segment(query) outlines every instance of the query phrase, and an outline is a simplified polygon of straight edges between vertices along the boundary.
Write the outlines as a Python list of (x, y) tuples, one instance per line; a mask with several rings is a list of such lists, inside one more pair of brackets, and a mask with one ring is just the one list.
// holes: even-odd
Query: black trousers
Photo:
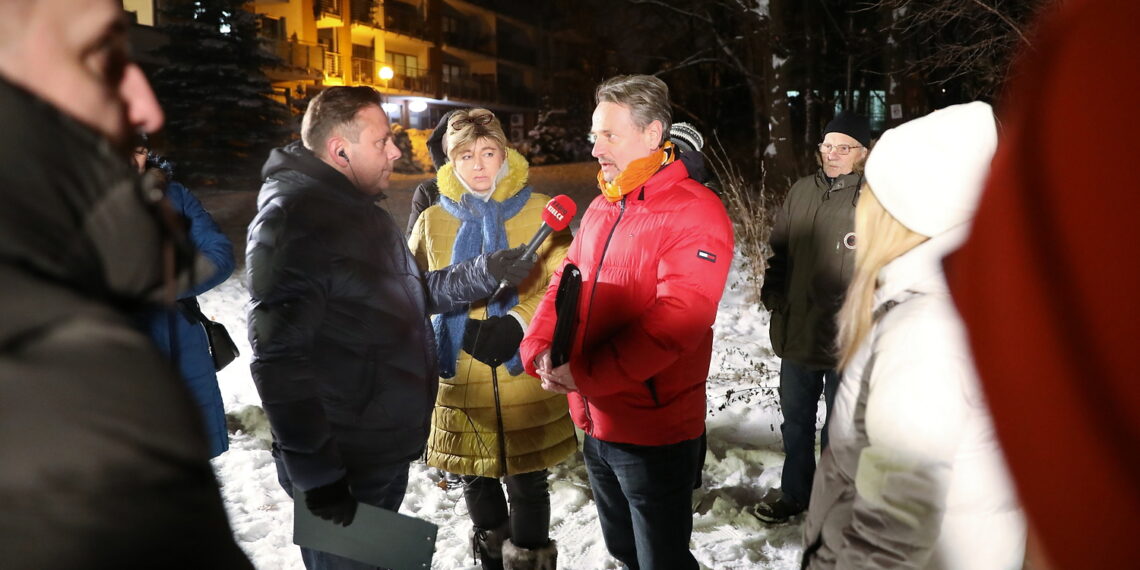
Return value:
[[(472, 522), (477, 527), (489, 530), (498, 528), (509, 522), (511, 542), (521, 548), (540, 548), (548, 544), (551, 511), (548, 479), (549, 471), (543, 470), (507, 476), (501, 479), (475, 476), (463, 476), (464, 496)], [(503, 490), (504, 485), (506, 489), (506, 497)]]

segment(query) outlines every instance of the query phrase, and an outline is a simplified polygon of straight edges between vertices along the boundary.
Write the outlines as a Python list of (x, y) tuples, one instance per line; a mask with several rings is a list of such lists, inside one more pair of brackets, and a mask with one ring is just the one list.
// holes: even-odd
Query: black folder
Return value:
[(568, 263), (564, 267), (556, 294), (555, 303), (557, 318), (552, 340), (551, 351), (552, 366), (556, 367), (568, 362), (573, 346), (573, 342), (578, 324), (578, 310), (582, 280), (580, 271), (574, 264)]

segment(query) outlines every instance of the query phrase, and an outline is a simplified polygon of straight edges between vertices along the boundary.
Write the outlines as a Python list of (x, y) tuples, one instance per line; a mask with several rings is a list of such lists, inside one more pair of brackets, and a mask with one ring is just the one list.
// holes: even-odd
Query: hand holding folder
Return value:
[(557, 317), (551, 345), (551, 356), (552, 366), (556, 368), (568, 362), (573, 346), (573, 342), (577, 327), (579, 301), (581, 285), (581, 271), (573, 264), (567, 263), (563, 269), (555, 299), (555, 306)]
[(346, 527), (315, 516), (307, 507), (303, 492), (298, 489), (294, 495), (294, 543), (301, 546), (334, 554), (364, 563), (395, 570), (427, 569), (431, 567), (438, 530), (437, 525), (409, 516), (363, 503), (359, 504), (353, 521)]

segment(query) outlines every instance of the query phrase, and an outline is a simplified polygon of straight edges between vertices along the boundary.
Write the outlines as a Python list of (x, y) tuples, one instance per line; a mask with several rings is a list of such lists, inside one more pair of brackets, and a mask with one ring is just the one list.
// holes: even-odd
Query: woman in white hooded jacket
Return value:
[(973, 367), (962, 325), (949, 298), (941, 266), (942, 257), (962, 243), (996, 145), (996, 130), (991, 108), (982, 102), (949, 107), (885, 132), (866, 162), (866, 183), (856, 210), (857, 251), (855, 273), (839, 318), (839, 341), (844, 378), (839, 387), (826, 450), (816, 473), (805, 528), (804, 568), (918, 568), (991, 569), (1021, 568), (1024, 557), (1025, 524), (1008, 476)]

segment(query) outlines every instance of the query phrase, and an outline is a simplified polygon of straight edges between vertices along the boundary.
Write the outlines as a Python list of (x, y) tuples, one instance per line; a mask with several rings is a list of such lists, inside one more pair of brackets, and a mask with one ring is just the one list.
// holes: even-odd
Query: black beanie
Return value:
[(427, 147), (434, 166), (437, 170), (449, 161), (444, 149), (443, 141), (448, 125), (448, 121), (455, 110), (451, 110), (443, 115), (426, 142)]
[(852, 112), (841, 111), (833, 120), (829, 122), (823, 131), (822, 136), (825, 137), (828, 133), (835, 132), (847, 135), (856, 140), (865, 147), (870, 146), (871, 136), (869, 123), (866, 118)]

